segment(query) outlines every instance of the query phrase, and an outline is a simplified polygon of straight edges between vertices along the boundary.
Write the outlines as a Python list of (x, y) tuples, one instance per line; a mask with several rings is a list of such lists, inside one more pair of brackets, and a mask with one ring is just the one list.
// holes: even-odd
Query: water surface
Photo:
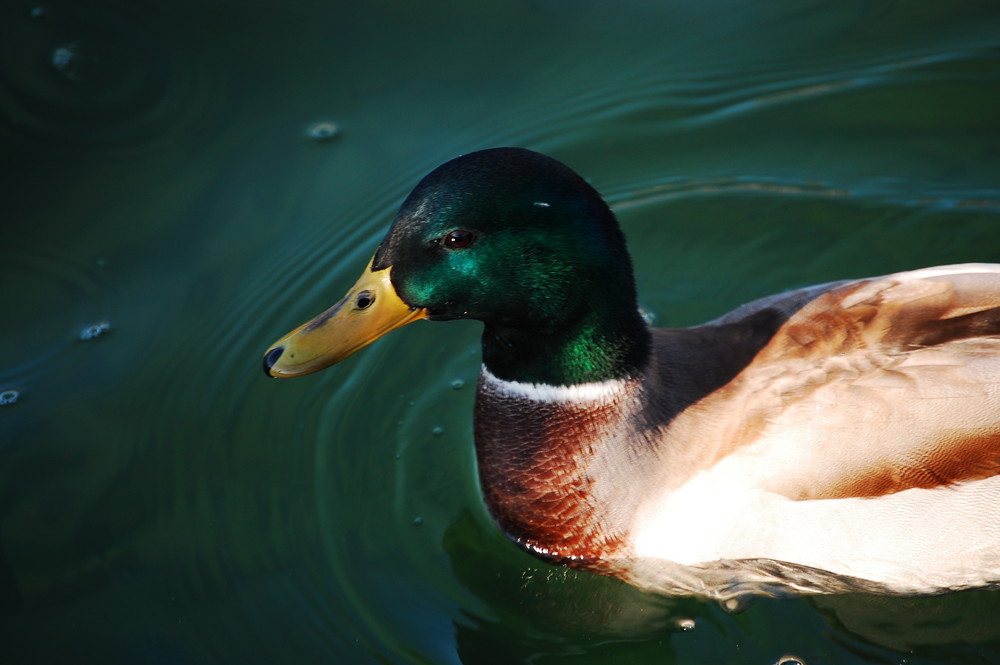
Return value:
[[(774, 663), (788, 654), (806, 663), (991, 663), (1000, 660), (999, 596), (982, 591), (914, 601), (860, 597), (761, 601), (735, 616), (701, 600), (652, 597), (609, 580), (546, 566), (505, 542), (478, 499), (471, 442), (471, 406), (478, 367), (478, 323), (412, 325), (326, 373), (294, 381), (268, 381), (260, 373), (260, 355), (272, 340), (332, 303), (361, 271), (403, 197), (425, 172), (457, 154), (495, 145), (520, 145), (553, 154), (589, 178), (616, 208), (633, 252), (642, 303), (661, 325), (695, 325), (757, 296), (812, 283), (945, 263), (1000, 259), (1000, 13), (992, 3), (597, 2), (413, 3), (66, 1), (34, 3), (11, 0), (0, 6), (0, 167), (4, 173), (0, 283), (0, 390), (17, 390), (17, 401), (0, 409), (0, 662), (303, 663)], [(338, 134), (318, 142), (307, 132), (317, 122), (335, 122)]]

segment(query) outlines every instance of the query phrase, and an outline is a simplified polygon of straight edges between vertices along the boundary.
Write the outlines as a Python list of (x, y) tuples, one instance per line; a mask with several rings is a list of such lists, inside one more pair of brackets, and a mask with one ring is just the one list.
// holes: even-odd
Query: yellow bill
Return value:
[(399, 298), (390, 280), (391, 266), (374, 272), (370, 263), (358, 281), (339, 302), (315, 318), (281, 338), (268, 349), (264, 357), (264, 371), (272, 377), (293, 377), (316, 372), (339, 362), (390, 331), (427, 316), (427, 309), (411, 307)]

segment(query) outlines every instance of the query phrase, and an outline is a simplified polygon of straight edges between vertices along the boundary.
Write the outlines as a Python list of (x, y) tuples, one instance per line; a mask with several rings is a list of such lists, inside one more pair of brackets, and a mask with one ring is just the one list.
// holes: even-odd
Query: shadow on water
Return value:
[(657, 662), (670, 652), (670, 636), (694, 624), (693, 612), (700, 612), (700, 602), (682, 599), (670, 599), (640, 592), (617, 581), (541, 563), (518, 550), (498, 533), (491, 523), (483, 523), (466, 512), (447, 530), (443, 544), (458, 580), (485, 605), (468, 608), (456, 622), (457, 652), (463, 663), (548, 662), (556, 658), (571, 662), (586, 662), (592, 658), (650, 659), (636, 662)]

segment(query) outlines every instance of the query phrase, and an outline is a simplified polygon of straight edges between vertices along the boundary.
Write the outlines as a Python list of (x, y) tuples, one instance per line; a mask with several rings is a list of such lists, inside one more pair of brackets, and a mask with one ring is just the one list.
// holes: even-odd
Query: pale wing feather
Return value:
[[(978, 585), (1000, 579), (1000, 522), (995, 518), (1000, 493), (1000, 267), (974, 264), (914, 271), (840, 285), (823, 293), (791, 316), (749, 366), (730, 383), (679, 415), (666, 431), (663, 449), (664, 489), (636, 515), (634, 540), (636, 555), (711, 568), (713, 561), (767, 559), (823, 569), (872, 581), (903, 593)], [(679, 467), (685, 480), (675, 481)]]
[[(927, 487), (991, 475), (1000, 471), (1000, 274), (994, 266), (957, 267), (904, 273), (842, 286), (821, 296), (790, 318), (753, 362), (734, 382), (707, 401), (725, 401), (727, 410), (737, 411), (722, 434), (726, 453), (740, 451), (764, 463), (748, 465), (747, 472), (759, 486), (796, 499), (878, 495), (913, 487)], [(966, 326), (954, 322), (972, 317)]]

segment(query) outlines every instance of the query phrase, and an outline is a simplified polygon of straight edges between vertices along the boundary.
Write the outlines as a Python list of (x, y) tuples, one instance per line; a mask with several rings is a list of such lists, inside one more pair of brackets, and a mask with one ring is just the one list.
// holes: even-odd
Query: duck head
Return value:
[(505, 379), (559, 385), (623, 377), (641, 365), (648, 353), (649, 333), (638, 313), (631, 264), (622, 234), (612, 213), (595, 189), (565, 165), (544, 155), (520, 148), (497, 148), (468, 154), (443, 164), (424, 178), (404, 201), (386, 236), (355, 286), (334, 306), (274, 343), (264, 355), (264, 367), (269, 376), (286, 377), (312, 373), (338, 362), (388, 332), (416, 320), (476, 319), (484, 322), (484, 362), (495, 375)]

